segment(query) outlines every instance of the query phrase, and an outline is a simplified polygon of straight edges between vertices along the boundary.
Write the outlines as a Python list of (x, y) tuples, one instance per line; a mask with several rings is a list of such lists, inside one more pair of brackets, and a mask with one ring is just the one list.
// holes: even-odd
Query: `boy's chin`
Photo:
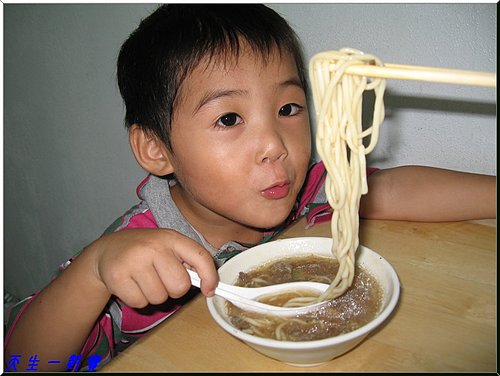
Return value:
[(287, 218), (288, 218), (289, 214), (282, 216), (278, 218), (276, 217), (263, 219), (258, 227), (259, 228), (266, 231), (270, 231), (274, 229), (278, 228), (283, 225)]

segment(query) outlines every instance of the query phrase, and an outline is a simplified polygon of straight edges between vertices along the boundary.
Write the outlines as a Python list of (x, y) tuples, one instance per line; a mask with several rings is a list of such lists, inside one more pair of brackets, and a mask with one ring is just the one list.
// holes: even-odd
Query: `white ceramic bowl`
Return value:
[[(351, 332), (333, 337), (319, 340), (298, 342), (273, 340), (247, 334), (237, 329), (231, 325), (227, 316), (225, 306), (225, 299), (218, 296), (207, 298), (208, 309), (215, 320), (224, 330), (243, 341), (254, 349), (267, 356), (297, 366), (313, 366), (330, 360), (348, 351), (357, 345), (372, 331), (388, 318), (398, 302), (400, 289), (399, 281), (396, 273), (390, 264), (380, 255), (366, 247), (360, 246), (356, 254), (356, 263), (361, 265), (377, 279), (383, 288), (383, 299), (381, 312), (373, 321)], [(287, 257), (311, 254), (326, 256), (331, 256), (332, 239), (321, 237), (303, 237), (278, 240), (259, 245), (240, 254), (227, 261), (219, 270), (220, 280), (227, 283), (234, 284), (240, 271), (248, 271), (268, 262)]]

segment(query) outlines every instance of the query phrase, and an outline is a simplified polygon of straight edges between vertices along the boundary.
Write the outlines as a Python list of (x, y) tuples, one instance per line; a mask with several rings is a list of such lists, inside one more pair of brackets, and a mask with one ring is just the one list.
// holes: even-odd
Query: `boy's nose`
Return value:
[(273, 162), (280, 159), (284, 159), (288, 155), (288, 151), (285, 144), (283, 136), (279, 129), (279, 125), (268, 125), (270, 126), (263, 127), (263, 131), (257, 136), (260, 138), (258, 155), (257, 156), (257, 163), (264, 163)]

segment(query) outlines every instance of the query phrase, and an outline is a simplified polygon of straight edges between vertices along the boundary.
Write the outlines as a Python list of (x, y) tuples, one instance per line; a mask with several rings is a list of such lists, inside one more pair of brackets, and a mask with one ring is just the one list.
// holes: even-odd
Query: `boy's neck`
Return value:
[(172, 198), (179, 210), (187, 220), (214, 248), (218, 249), (228, 242), (233, 241), (246, 244), (256, 244), (262, 239), (264, 234), (262, 230), (246, 226), (215, 215), (192, 204), (186, 197), (187, 194), (178, 183), (170, 188)]

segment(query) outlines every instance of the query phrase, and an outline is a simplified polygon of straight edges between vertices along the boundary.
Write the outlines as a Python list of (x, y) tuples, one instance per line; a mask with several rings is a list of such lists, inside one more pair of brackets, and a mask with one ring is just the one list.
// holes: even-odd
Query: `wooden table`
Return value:
[[(209, 314), (204, 297), (200, 295), (161, 325), (122, 353), (100, 370), (106, 372), (148, 371), (179, 372), (353, 372), (367, 371), (378, 372), (496, 372), (496, 220), (475, 221), (435, 224), (393, 221), (363, 220), (361, 224), (360, 242), (384, 256), (397, 271), (401, 284), (400, 302), (393, 315), (381, 328), (348, 353), (319, 366), (305, 368), (290, 366), (262, 355), (230, 335), (217, 325)], [(311, 236), (330, 236), (329, 224), (320, 224), (306, 230), (302, 220), (284, 233), (281, 237)]]

